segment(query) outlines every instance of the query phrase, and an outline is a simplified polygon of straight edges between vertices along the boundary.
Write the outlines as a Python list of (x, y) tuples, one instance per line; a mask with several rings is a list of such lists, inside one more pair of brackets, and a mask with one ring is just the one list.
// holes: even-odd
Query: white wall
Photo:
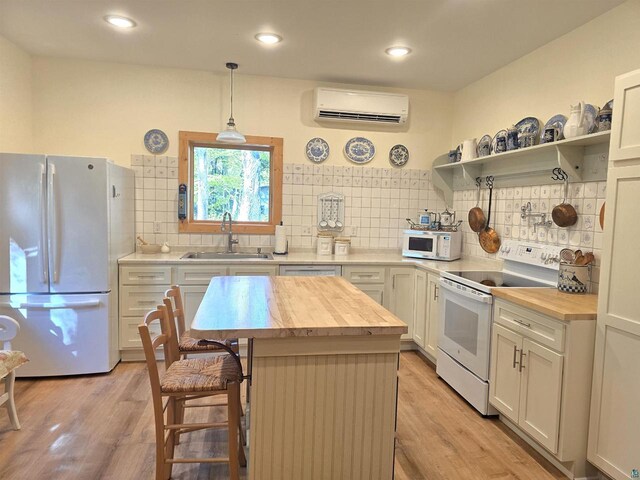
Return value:
[(454, 95), (454, 114), (450, 147), (454, 147), (465, 139), (489, 134), (493, 137), (496, 132), (513, 124), (527, 116), (535, 116), (543, 123), (557, 113), (569, 114), (569, 105), (582, 100), (600, 107), (613, 97), (614, 76), (640, 68), (640, 0), (630, 0), (554, 41), (517, 60), (459, 91)]
[(12, 43), (0, 36), (0, 151), (11, 152), (29, 152), (32, 148), (32, 88), (31, 59), (30, 55)]
[[(152, 128), (163, 129), (171, 139), (167, 155), (177, 155), (177, 136), (179, 130), (218, 132), (225, 125), (228, 117), (228, 76), (205, 72), (53, 58), (35, 57), (34, 62), (34, 100), (36, 143), (39, 150), (64, 154), (108, 156), (121, 165), (129, 165), (130, 155), (144, 152), (143, 133)], [(238, 129), (246, 134), (284, 137), (284, 162), (305, 162), (304, 147), (309, 139), (319, 135), (328, 141), (332, 151), (326, 164), (347, 165), (342, 149), (347, 140), (353, 136), (364, 135), (371, 139), (377, 148), (376, 156), (370, 166), (388, 167), (388, 150), (397, 143), (405, 144), (410, 150), (409, 168), (427, 168), (435, 156), (448, 148), (451, 128), (452, 94), (417, 90), (404, 90), (410, 97), (411, 118), (409, 126), (381, 131), (366, 127), (323, 127), (313, 121), (311, 110), (313, 88), (320, 84), (316, 82), (244, 75), (236, 77), (234, 114)]]

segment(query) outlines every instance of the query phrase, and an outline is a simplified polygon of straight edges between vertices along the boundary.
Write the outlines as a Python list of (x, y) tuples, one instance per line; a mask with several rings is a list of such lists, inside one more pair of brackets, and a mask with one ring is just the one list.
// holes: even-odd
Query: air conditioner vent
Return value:
[(408, 118), (409, 104), (408, 95), (384, 92), (362, 91), (327, 88), (316, 88), (314, 93), (314, 119), (321, 121), (329, 121), (363, 123), (384, 124), (392, 126), (405, 124)]
[(399, 124), (401, 119), (401, 115), (390, 115), (344, 112), (321, 110), (317, 113), (319, 118), (337, 119), (359, 121)]

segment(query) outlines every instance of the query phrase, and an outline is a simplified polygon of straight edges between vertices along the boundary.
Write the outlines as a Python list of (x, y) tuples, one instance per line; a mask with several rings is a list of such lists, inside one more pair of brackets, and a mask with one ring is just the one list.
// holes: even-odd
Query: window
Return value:
[(180, 222), (179, 232), (204, 233), (220, 233), (221, 220), (225, 212), (230, 212), (234, 222), (233, 231), (239, 233), (273, 234), (281, 219), (282, 203), (282, 148), (283, 142), (281, 138), (247, 136), (247, 143), (240, 145), (216, 143), (216, 133), (185, 132), (181, 131), (179, 135), (179, 184), (187, 184), (187, 218)]

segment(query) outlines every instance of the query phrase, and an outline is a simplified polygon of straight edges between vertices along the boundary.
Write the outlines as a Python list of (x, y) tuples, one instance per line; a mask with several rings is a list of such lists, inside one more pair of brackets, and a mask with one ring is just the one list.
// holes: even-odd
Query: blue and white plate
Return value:
[(389, 153), (389, 160), (391, 164), (397, 167), (402, 167), (408, 162), (409, 158), (409, 153), (408, 149), (403, 145), (399, 144), (392, 147)]
[(491, 154), (502, 153), (504, 152), (497, 152), (496, 150), (496, 146), (498, 137), (503, 137), (506, 139), (507, 134), (506, 130), (502, 129), (496, 133), (491, 142)]
[(315, 137), (310, 140), (306, 145), (305, 149), (307, 158), (311, 161), (315, 163), (320, 163), (327, 159), (330, 153), (330, 149), (328, 143), (323, 139), (319, 137)]
[(587, 133), (589, 134), (594, 133), (597, 129), (597, 119), (599, 108), (596, 106), (589, 104), (585, 104), (585, 112), (584, 117), (587, 127)]
[(375, 147), (371, 141), (363, 137), (354, 137), (347, 142), (344, 148), (344, 153), (348, 159), (355, 163), (362, 164), (367, 163), (373, 159), (375, 155)]
[(535, 145), (539, 137), (540, 129), (540, 124), (539, 120), (533, 117), (526, 117), (514, 125), (518, 131), (519, 148), (523, 148), (525, 146), (520, 142), (527, 136), (532, 137), (532, 143), (526, 146), (531, 146)]
[(487, 156), (491, 154), (491, 149), (492, 139), (490, 135), (484, 135), (480, 140), (477, 145), (477, 149), (478, 157), (482, 157)]
[(544, 131), (550, 128), (556, 128), (558, 131), (558, 136), (557, 140), (561, 140), (565, 138), (563, 133), (564, 127), (567, 121), (567, 117), (562, 114), (557, 114), (550, 118), (545, 124), (543, 130), (543, 134), (541, 138), (540, 143), (545, 143), (544, 136)]
[(147, 150), (151, 153), (155, 155), (161, 154), (165, 152), (168, 148), (169, 142), (167, 135), (162, 131), (158, 129), (152, 129), (147, 132), (144, 137), (144, 144)]

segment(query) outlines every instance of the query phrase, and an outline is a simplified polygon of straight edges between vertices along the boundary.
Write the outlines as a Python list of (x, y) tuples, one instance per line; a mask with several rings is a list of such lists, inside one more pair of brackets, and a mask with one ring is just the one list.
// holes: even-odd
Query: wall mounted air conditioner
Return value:
[(407, 121), (409, 109), (408, 95), (390, 93), (324, 88), (315, 88), (314, 97), (314, 119), (320, 121), (333, 121), (395, 125), (404, 125)]

